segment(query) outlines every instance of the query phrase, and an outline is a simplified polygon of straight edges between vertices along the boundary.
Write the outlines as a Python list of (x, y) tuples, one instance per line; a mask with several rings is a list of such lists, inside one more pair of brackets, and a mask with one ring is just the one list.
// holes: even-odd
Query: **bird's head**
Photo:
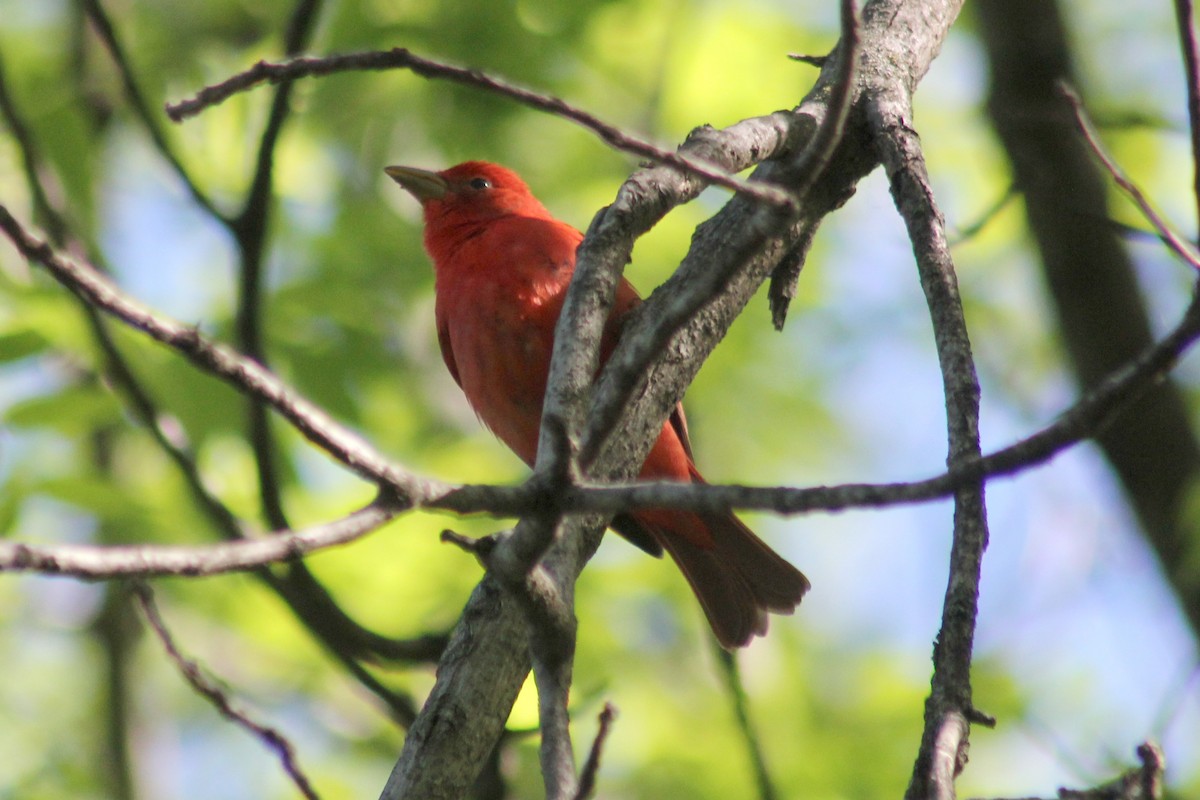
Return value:
[(549, 218), (550, 214), (532, 194), (522, 179), (513, 171), (496, 164), (480, 161), (469, 161), (438, 172), (403, 166), (387, 166), (385, 173), (421, 202), (427, 227), (450, 224), (455, 226), (483, 222), (504, 216), (515, 215)]

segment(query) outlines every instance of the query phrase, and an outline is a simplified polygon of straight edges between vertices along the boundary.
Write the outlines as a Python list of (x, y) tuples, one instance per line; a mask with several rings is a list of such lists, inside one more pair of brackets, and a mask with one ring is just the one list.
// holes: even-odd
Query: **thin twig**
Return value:
[(158, 117), (150, 112), (150, 107), (135, 78), (128, 58), (112, 24), (99, 0), (81, 0), (83, 10), (91, 21), (94, 29), (107, 49), (120, 77), (127, 100), (158, 151), (174, 171), (196, 203), (215, 219), (228, 226), (229, 220), (214, 204), (192, 178), (169, 144), (158, 122)]
[(1078, 94), (1065, 82), (1059, 84), (1059, 91), (1072, 107), (1078, 128), (1087, 143), (1117, 184), (1137, 206), (1158, 233), (1161, 240), (1175, 253), (1195, 269), (1200, 271), (1200, 254), (1180, 236), (1169, 225), (1158, 213), (1140, 189), (1121, 169), (1107, 153), (1100, 141), (1097, 133), (1088, 119)]
[(1059, 788), (1058, 800), (1161, 800), (1163, 796), (1163, 784), (1165, 769), (1165, 759), (1160, 748), (1152, 742), (1144, 742), (1135, 749), (1141, 763), (1140, 767), (1130, 768), (1116, 778), (1101, 785), (1084, 789)]
[(823, 173), (844, 135), (846, 123), (855, 98), (856, 78), (861, 47), (860, 24), (854, 0), (840, 0), (840, 36), (838, 44), (839, 67), (833, 78), (827, 113), (812, 139), (789, 167), (800, 178), (792, 187), (801, 203)]
[[(12, 138), (17, 144), (22, 160), (22, 167), (36, 216), (46, 228), (49, 236), (57, 245), (65, 242), (68, 226), (65, 217), (56, 203), (52, 200), (45, 184), (44, 164), (37, 141), (17, 108), (8, 86), (7, 75), (2, 61), (0, 61), (0, 113)], [(59, 189), (56, 182), (54, 188)]]
[(158, 609), (151, 591), (146, 584), (139, 582), (134, 585), (134, 592), (150, 627), (159, 639), (170, 659), (190, 686), (213, 705), (224, 718), (247, 731), (276, 753), (285, 772), (303, 795), (310, 800), (319, 800), (319, 797), (297, 762), (293, 745), (283, 734), (273, 728), (254, 721), (248, 714), (234, 707), (232, 701), (216, 683), (205, 675), (198, 663), (182, 654), (165, 624)]
[(165, 106), (168, 116), (178, 122), (264, 82), (274, 83), (347, 71), (406, 69), (426, 78), (447, 80), (477, 88), (515, 100), (525, 105), (572, 121), (592, 132), (615, 149), (676, 168), (715, 184), (775, 206), (790, 207), (795, 203), (787, 192), (761, 183), (753, 183), (731, 176), (703, 161), (660, 148), (558, 98), (519, 87), (478, 70), (459, 67), (421, 57), (404, 48), (394, 48), (389, 51), (375, 51), (323, 57), (303, 57), (277, 63), (260, 61), (250, 68), (219, 83), (203, 88), (191, 98)]
[(607, 701), (598, 718), (599, 725), (598, 730), (580, 774), (579, 788), (574, 800), (588, 800), (594, 793), (604, 746), (609, 735), (617, 714), (615, 706)]
[(820, 69), (828, 62), (829, 55), (817, 55), (797, 53), (789, 53), (788, 58), (792, 60)]
[(1015, 183), (1010, 183), (1001, 196), (993, 203), (974, 221), (962, 228), (957, 229), (950, 238), (949, 242), (952, 247), (965, 243), (978, 235), (992, 222), (996, 219), (1003, 210), (1009, 206), (1014, 199), (1018, 197), (1019, 193)]
[(252, 570), (353, 541), (377, 530), (403, 510), (394, 504), (375, 502), (340, 519), (297, 531), (279, 532), (267, 537), (196, 546), (144, 545), (118, 545), (108, 546), (65, 544), (40, 545), (0, 540), (0, 572), (35, 572), (43, 574), (72, 576), (89, 579), (107, 579), (119, 577), (200, 576)]

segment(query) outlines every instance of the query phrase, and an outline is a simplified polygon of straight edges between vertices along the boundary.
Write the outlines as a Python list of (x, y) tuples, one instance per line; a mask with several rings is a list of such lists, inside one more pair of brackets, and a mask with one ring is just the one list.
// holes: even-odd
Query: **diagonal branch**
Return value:
[[(980, 0), (981, 40), (987, 48), (991, 85), (988, 108), (991, 121), (1005, 149), (1015, 183), (1023, 193), (1026, 224), (1038, 247), (1041, 268), (1073, 376), (1083, 392), (1090, 391), (1102, 378), (1153, 346), (1154, 324), (1143, 297), (1134, 260), (1110, 222), (1108, 176), (1097, 166), (1096, 155), (1078, 134), (1078, 122), (1058, 90), (1062, 80), (1076, 85), (1066, 24), (1058, 3), (1035, 0)], [(1186, 395), (1174, 381), (1164, 380), (1141, 398), (1121, 419), (1096, 437), (1099, 447), (1110, 464), (1194, 631), (1200, 631), (1200, 579), (1191, 567), (1198, 554), (1189, 507), (1200, 471), (1200, 445)]]
[[(289, 560), (283, 575), (265, 566), (255, 572), (281, 597), (308, 628), (356, 678), (391, 709), (394, 716), (404, 724), (415, 716), (412, 700), (393, 691), (372, 677), (356, 659), (369, 655), (399, 661), (435, 661), (444, 644), (443, 637), (429, 636), (411, 640), (396, 640), (371, 631), (351, 619), (299, 561)], [(118, 347), (102, 314), (82, 298), (80, 304), (104, 359), (104, 372), (133, 414), (175, 466), (194, 501), (221, 536), (233, 540), (246, 537), (237, 518), (206, 485), (194, 457), (176, 431), (165, 426), (152, 397)], [(37, 215), (43, 219), (56, 245), (63, 246), (71, 235), (71, 226), (65, 214), (51, 200), (44, 184), (49, 178), (36, 143), (10, 95), (4, 73), (0, 69), (0, 113), (7, 122), (21, 150), (25, 176)], [(81, 242), (68, 245), (80, 251), (88, 249)]]
[(519, 87), (475, 69), (459, 67), (421, 57), (404, 48), (394, 48), (389, 51), (377, 51), (322, 57), (302, 57), (279, 63), (259, 62), (246, 71), (199, 91), (193, 98), (167, 105), (166, 112), (175, 121), (181, 121), (263, 82), (275, 83), (345, 71), (407, 69), (425, 78), (447, 80), (511, 99), (528, 106), (572, 121), (591, 131), (615, 149), (634, 154), (773, 205), (788, 207), (794, 203), (787, 194), (768, 186), (757, 185), (735, 178), (707, 161), (662, 149), (558, 98)]
[(363, 478), (386, 487), (406, 504), (423, 502), (435, 494), (436, 482), (421, 479), (386, 459), (359, 436), (334, 421), (318, 407), (301, 397), (261, 365), (205, 338), (196, 328), (185, 326), (156, 313), (129, 297), (92, 265), (66, 257), (28, 231), (4, 206), (0, 204), (0, 226), (24, 257), (45, 267), (56, 280), (89, 303), (178, 352), (198, 367), (270, 405), (305, 437)]
[(1167, 247), (1195, 269), (1200, 270), (1200, 255), (1194, 247), (1177, 234), (1156, 210), (1135, 182), (1131, 180), (1108, 154), (1101, 143), (1097, 133), (1087, 116), (1080, 96), (1065, 82), (1061, 82), (1058, 87), (1060, 93), (1072, 109), (1079, 132), (1115, 182), (1136, 205)]
[[(620, 429), (618, 423), (631, 398), (646, 389), (652, 364), (663, 356), (682, 327), (697, 322), (699, 312), (722, 294), (735, 274), (748, 272), (748, 265), (768, 252), (776, 264), (780, 253), (795, 253), (797, 240), (811, 240), (811, 236), (790, 233), (800, 219), (800, 209), (779, 209), (761, 206), (749, 209), (737, 228), (722, 234), (715, 248), (698, 236), (674, 278), (644, 308), (638, 310), (601, 375), (593, 402), (587, 413), (587, 427), (581, 433), (581, 468), (588, 471), (613, 431)], [(842, 3), (843, 34), (825, 79), (829, 82), (828, 106), (804, 147), (772, 175), (766, 169), (756, 173), (754, 178), (777, 181), (791, 191), (799, 204), (804, 204), (841, 140), (854, 94), (855, 64), (858, 58), (859, 34), (852, 1)], [(589, 272), (590, 262), (585, 261), (576, 274), (580, 287), (569, 292), (556, 336), (555, 360), (579, 359), (566, 379), (592, 381), (584, 370), (598, 359), (598, 346), (583, 351), (584, 343), (596, 343), (608, 311), (571, 323), (576, 306), (591, 302), (583, 298), (596, 290), (590, 284), (615, 285), (620, 274), (595, 276)], [(547, 411), (560, 414), (557, 396), (581, 396), (580, 389), (560, 394), (555, 384), (556, 363), (552, 363)], [(649, 427), (655, 431), (681, 397), (691, 376), (671, 393), (656, 423), (652, 417)], [(623, 267), (628, 255), (622, 247), (598, 264), (608, 269)], [(718, 333), (708, 344), (709, 352), (733, 320), (719, 322)], [(643, 442), (647, 451), (655, 439), (648, 435)], [(633, 459), (640, 465), (644, 452)]]
[(284, 770), (300, 792), (309, 800), (318, 800), (318, 796), (297, 761), (292, 743), (276, 729), (255, 721), (246, 713), (235, 707), (224, 691), (211, 679), (205, 675), (199, 664), (183, 655), (166, 626), (149, 587), (139, 582), (135, 587), (135, 594), (149, 625), (159, 639), (165, 651), (190, 686), (213, 705), (223, 717), (249, 732), (276, 753)]
[(757, 791), (756, 796), (757, 800), (777, 800), (780, 796), (767, 763), (762, 739), (750, 716), (749, 701), (741, 675), (737, 654), (714, 646), (715, 656), (720, 674), (731, 702), (739, 736), (745, 746), (754, 777)]
[[(824, 170), (843, 136), (852, 101), (860, 45), (859, 22), (853, 0), (840, 0), (841, 36), (837, 48), (830, 58), (836, 60), (835, 77), (832, 83), (829, 102), (830, 111), (791, 169), (801, 177), (793, 188), (802, 203)], [(773, 325), (778, 331), (783, 329), (789, 305), (795, 294), (800, 273), (812, 241), (812, 235), (804, 235), (798, 239), (779, 261), (772, 273), (768, 293)]]
[(229, 220), (216, 207), (212, 201), (192, 178), (168, 142), (158, 122), (158, 117), (150, 111), (150, 107), (133, 74), (132, 67), (113, 25), (99, 0), (79, 0), (81, 6), (107, 50), (119, 74), (127, 100), (150, 137), (155, 147), (179, 178), (194, 201), (215, 219), (228, 226)]
[(598, 718), (599, 725), (597, 733), (580, 774), (579, 788), (574, 800), (587, 800), (593, 795), (604, 747), (617, 713), (614, 705), (606, 702)]

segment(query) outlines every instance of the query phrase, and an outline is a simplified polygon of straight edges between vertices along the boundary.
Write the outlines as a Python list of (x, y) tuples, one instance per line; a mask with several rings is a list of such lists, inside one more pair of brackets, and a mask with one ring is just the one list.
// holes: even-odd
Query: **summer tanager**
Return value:
[[(422, 203), (424, 221), (424, 242), (435, 268), (437, 337), (446, 366), (482, 422), (529, 465), (534, 464), (555, 328), (573, 270), (582, 233), (553, 217), (514, 172), (492, 163), (472, 161), (438, 172), (398, 166), (386, 167), (386, 173)], [(740, 647), (767, 630), (767, 612), (791, 614), (810, 585), (805, 576), (772, 550), (731, 513), (700, 513), (650, 508), (616, 516), (611, 526), (639, 547), (659, 557), (664, 549), (672, 556), (695, 593), (720, 643), (727, 648)], [(678, 406), (663, 427), (638, 476), (644, 480), (703, 482), (693, 462), (682, 408)], [(641, 302), (632, 285), (622, 279), (603, 334), (600, 356), (602, 364), (615, 348), (624, 314)]]

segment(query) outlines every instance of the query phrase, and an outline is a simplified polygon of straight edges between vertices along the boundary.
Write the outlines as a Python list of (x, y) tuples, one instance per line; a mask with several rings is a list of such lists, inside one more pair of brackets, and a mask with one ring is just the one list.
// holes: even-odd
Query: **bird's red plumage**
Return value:
[[(575, 264), (575, 251), (583, 237), (576, 229), (553, 218), (513, 171), (488, 162), (468, 162), (437, 173), (391, 167), (387, 172), (422, 202), (425, 224), (424, 242), (435, 266), (437, 335), (445, 363), (483, 423), (528, 464), (534, 464), (555, 327)], [(766, 612), (791, 613), (809, 586), (804, 576), (761, 541), (732, 514), (701, 514), (652, 508), (617, 517), (613, 527), (647, 550), (670, 553), (692, 586), (720, 642), (727, 647), (741, 646), (766, 630)], [(678, 408), (662, 429), (639, 474), (642, 480), (703, 481), (692, 461), (682, 409)], [(641, 301), (631, 285), (622, 279), (604, 334), (600, 356), (602, 364), (615, 348), (622, 316)]]

